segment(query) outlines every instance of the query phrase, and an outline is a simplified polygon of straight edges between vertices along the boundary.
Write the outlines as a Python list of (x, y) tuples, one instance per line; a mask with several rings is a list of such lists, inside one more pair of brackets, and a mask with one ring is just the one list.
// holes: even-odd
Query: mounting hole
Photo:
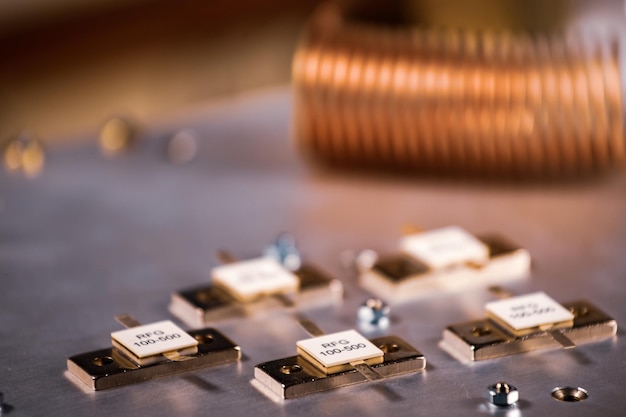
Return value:
[(196, 294), (196, 297), (202, 302), (206, 303), (210, 301), (211, 301), (212, 298), (210, 293), (206, 291), (204, 291)]
[(482, 337), (487, 336), (492, 334), (492, 330), (489, 327), (485, 326), (477, 326), (479, 327), (474, 327), (471, 331), (472, 336), (477, 337)]
[(97, 357), (92, 360), (92, 363), (97, 366), (104, 366), (112, 364), (114, 361), (112, 357), (108, 356), (103, 356), (105, 357)]
[(292, 374), (297, 373), (302, 371), (302, 369), (299, 365), (293, 364), (295, 365), (286, 365), (281, 367), (280, 370), (283, 374)]
[(394, 353), (399, 351), (401, 349), (400, 348), (397, 344), (393, 343), (388, 343), (390, 344), (385, 344), (378, 346), (380, 350), (381, 350), (385, 353)]
[(578, 307), (570, 307), (569, 310), (576, 318), (579, 317), (583, 317), (589, 314), (589, 309), (585, 306), (580, 306)]
[(210, 334), (200, 334), (202, 335), (197, 335), (194, 337), (199, 343), (206, 344), (213, 342), (214, 340), (213, 336)]
[(568, 402), (578, 402), (583, 401), (589, 397), (588, 393), (585, 389), (578, 387), (558, 387), (553, 390), (551, 394), (553, 398), (559, 401)]

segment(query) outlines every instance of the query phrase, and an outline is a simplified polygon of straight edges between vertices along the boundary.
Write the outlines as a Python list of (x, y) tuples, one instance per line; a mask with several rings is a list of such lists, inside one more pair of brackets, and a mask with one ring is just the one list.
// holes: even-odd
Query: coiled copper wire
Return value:
[(582, 174), (625, 163), (626, 155), (624, 143), (624, 123), (617, 43), (574, 37), (438, 30), (396, 29), (343, 23), (338, 19), (329, 23), (327, 14), (323, 22), (313, 21), (306, 31), (294, 59), (293, 76), (295, 95), (295, 136), (301, 148), (319, 160), (340, 165), (378, 166), (418, 171), (528, 176)]

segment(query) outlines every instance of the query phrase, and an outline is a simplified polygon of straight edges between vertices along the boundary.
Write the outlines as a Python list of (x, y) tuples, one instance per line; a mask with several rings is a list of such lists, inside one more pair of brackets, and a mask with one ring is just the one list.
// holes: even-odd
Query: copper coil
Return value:
[(416, 171), (528, 176), (583, 174), (623, 164), (625, 160), (624, 119), (617, 42), (579, 36), (511, 34), (446, 30), (429, 30), (382, 28), (343, 22), (327, 15), (315, 18), (306, 31), (294, 59), (293, 76), (295, 95), (295, 133), (297, 142), (304, 151), (322, 161), (335, 164), (385, 167)]

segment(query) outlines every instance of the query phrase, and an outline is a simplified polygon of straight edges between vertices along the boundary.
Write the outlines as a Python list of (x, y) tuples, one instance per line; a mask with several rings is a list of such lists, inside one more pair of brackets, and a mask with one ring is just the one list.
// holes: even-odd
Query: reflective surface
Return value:
[[(88, 144), (49, 149), (45, 168), (36, 180), (0, 173), (0, 390), (11, 409), (7, 416), (124, 415), (172, 416), (293, 415), (397, 416), (422, 415), (462, 416), (502, 414), (487, 404), (485, 388), (500, 380), (518, 387), (521, 399), (508, 416), (623, 416), (622, 390), (626, 379), (626, 351), (621, 330), (616, 338), (567, 350), (547, 350), (518, 355), (463, 365), (437, 347), (446, 325), (483, 317), (485, 302), (495, 299), (485, 287), (452, 296), (441, 295), (393, 308), (389, 329), (364, 336), (396, 335), (423, 352), (429, 364), (423, 373), (338, 389), (284, 402), (274, 402), (252, 385), (255, 364), (295, 355), (295, 342), (307, 336), (292, 315), (279, 314), (214, 326), (242, 347), (242, 363), (215, 367), (98, 392), (87, 392), (64, 375), (68, 356), (101, 349), (110, 343), (109, 333), (119, 328), (112, 316), (127, 313), (144, 323), (172, 318), (167, 310), (171, 292), (207, 282), (215, 251), (227, 247), (242, 258), (256, 256), (281, 231), (290, 231), (297, 239), (304, 258), (345, 282), (346, 294), (344, 304), (306, 314), (328, 333), (354, 328), (358, 308), (370, 295), (358, 287), (356, 272), (342, 267), (340, 254), (347, 250), (374, 249), (380, 253), (395, 252), (402, 226), (412, 222), (426, 229), (458, 224), (470, 232), (495, 231), (518, 242), (532, 254), (533, 269), (531, 278), (506, 287), (517, 295), (542, 290), (559, 300), (587, 299), (622, 324), (626, 323), (626, 258), (626, 175), (616, 175), (577, 185), (521, 185), (466, 183), (374, 177), (360, 178), (309, 170), (294, 154), (289, 144), (290, 96), (287, 88), (213, 104), (156, 121), (137, 150), (116, 158), (105, 158), (99, 153), (96, 131)], [(161, 157), (160, 139), (185, 126), (199, 132), (198, 156), (185, 166), (173, 166)], [(577, 403), (556, 401), (552, 396), (554, 387), (583, 387), (589, 398)]]
[[(278, 398), (290, 399), (356, 384), (369, 382), (373, 383), (368, 374), (363, 372), (359, 369), (344, 370), (327, 374), (312, 366), (311, 362), (299, 355), (280, 359), (260, 364), (255, 368), (255, 379), (262, 384), (274, 395)], [(377, 375), (377, 380), (384, 380), (388, 378), (417, 373), (423, 370), (427, 364), (423, 355), (413, 347), (396, 337), (388, 336), (388, 337), (372, 339), (372, 343), (385, 351), (384, 361), (373, 365), (369, 368), (366, 364), (367, 369), (374, 369), (373, 373)]]
[(117, 349), (107, 348), (96, 351), (83, 353), (70, 357), (67, 362), (68, 370), (89, 388), (96, 390), (100, 390), (132, 384), (164, 376), (235, 362), (239, 360), (241, 356), (240, 348), (234, 343), (215, 329), (202, 329), (189, 332), (189, 334), (200, 342), (196, 353), (184, 357), (178, 356), (170, 361), (171, 355), (163, 355), (160, 361), (139, 367)]

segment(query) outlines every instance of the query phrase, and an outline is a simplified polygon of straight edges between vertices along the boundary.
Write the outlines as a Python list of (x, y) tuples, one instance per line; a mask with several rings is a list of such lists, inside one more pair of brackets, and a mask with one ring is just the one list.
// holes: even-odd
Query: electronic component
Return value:
[(299, 284), (299, 280), (295, 275), (284, 268), (276, 261), (270, 258), (258, 258), (255, 259), (237, 262), (215, 267), (212, 272), (212, 276), (214, 284), (222, 288), (240, 302), (247, 302), (270, 295), (281, 294), (295, 294), (298, 290)]
[(489, 263), (489, 247), (469, 233), (459, 227), (450, 226), (444, 228), (409, 234), (402, 239), (400, 245), (403, 252), (427, 265), (430, 269), (437, 270), (468, 264), (483, 265)]
[(441, 347), (453, 356), (463, 361), (474, 361), (495, 358), (540, 349), (557, 347), (572, 348), (579, 344), (608, 338), (616, 334), (617, 324), (615, 320), (591, 304), (585, 301), (578, 301), (562, 305), (542, 292), (539, 292), (488, 303), (486, 304), (487, 318), (480, 320), (448, 326), (443, 333)]
[(321, 336), (299, 341), (297, 343), (297, 353), (311, 363), (317, 368), (326, 374), (330, 374), (350, 369), (350, 363), (362, 361), (371, 366), (372, 365), (382, 363), (384, 354), (383, 351), (370, 342), (364, 337), (354, 330), (347, 331)]
[(215, 329), (208, 328), (186, 332), (170, 321), (163, 321), (142, 326), (126, 315), (117, 319), (131, 328), (111, 333), (112, 347), (73, 356), (67, 359), (67, 369), (83, 383), (95, 391), (134, 383), (162, 376), (238, 361), (242, 355), (239, 347)]
[[(296, 306), (300, 309), (305, 309), (339, 302), (343, 295), (343, 287), (340, 281), (329, 277), (314, 266), (301, 262), (291, 242), (286, 256), (282, 247), (272, 251), (282, 256), (265, 257), (242, 261), (234, 261), (228, 254), (222, 253), (221, 259), (227, 263), (212, 269), (211, 275), (213, 284), (173, 293), (169, 307), (170, 312), (191, 326), (202, 326), (211, 321), (246, 316)], [(295, 266), (295, 270), (290, 270), (288, 266)]]
[(572, 327), (574, 317), (573, 313), (566, 309), (557, 302), (543, 292), (534, 293), (502, 300), (487, 303), (485, 307), (488, 318), (501, 326), (514, 335), (519, 336), (534, 333), (538, 331)]
[(527, 277), (530, 269), (530, 255), (526, 250), (510, 243), (498, 236), (486, 236), (476, 237), (458, 227), (451, 227), (410, 234), (402, 239), (400, 245), (401, 253), (394, 255), (380, 257), (368, 267), (362, 269), (360, 275), (360, 283), (366, 289), (390, 302), (402, 302), (439, 291), (460, 291), (471, 287), (494, 284)]
[(350, 330), (326, 335), (313, 323), (306, 319), (301, 318), (300, 323), (314, 337), (300, 341), (296, 344), (298, 355), (259, 364), (255, 368), (255, 379), (273, 394), (285, 399), (298, 397), (331, 389), (363, 382), (381, 380), (389, 377), (422, 371), (426, 365), (425, 357), (412, 346), (394, 335), (368, 340), (354, 330)]
[(198, 341), (189, 335), (169, 320), (155, 323), (148, 325), (139, 326), (111, 333), (112, 343), (114, 347), (121, 351), (134, 362), (140, 365), (146, 365), (158, 362), (163, 355), (174, 354), (181, 356), (191, 355), (197, 353), (197, 349)]
[[(438, 24), (449, 28), (398, 26), (391, 28), (383, 24), (354, 19), (349, 6), (345, 11), (334, 5), (318, 9), (305, 29), (293, 60), (293, 133), (295, 145), (311, 160), (338, 168), (386, 169), (407, 173), (442, 174), (462, 178), (472, 175), (501, 179), (505, 177), (532, 178), (557, 177), (574, 178), (625, 165), (626, 149), (624, 138), (623, 58), (619, 40), (625, 26), (621, 9), (614, 17), (619, 26), (604, 32), (620, 35), (588, 36), (573, 23), (565, 31), (555, 19), (550, 19), (552, 29), (538, 32), (534, 19), (531, 31), (479, 31), (466, 26), (473, 19), (465, 15), (463, 24), (455, 24), (457, 17), (440, 20)], [(425, 1), (423, 10), (450, 6), (433, 6), (441, 2)], [(498, 27), (507, 19), (498, 18)], [(608, 18), (601, 25), (611, 25)]]

